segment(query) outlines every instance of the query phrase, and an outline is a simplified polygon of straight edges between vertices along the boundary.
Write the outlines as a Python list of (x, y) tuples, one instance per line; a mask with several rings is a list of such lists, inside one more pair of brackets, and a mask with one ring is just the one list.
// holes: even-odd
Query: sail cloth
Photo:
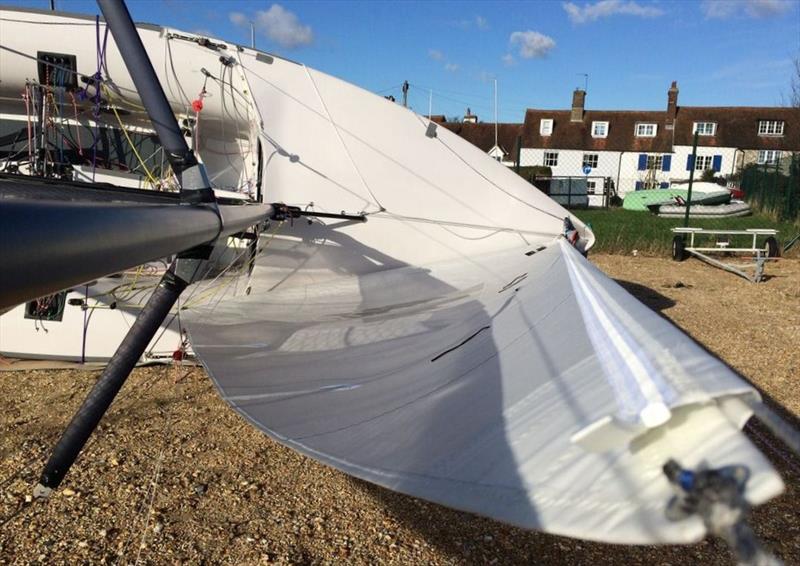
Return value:
[[(740, 430), (750, 413), (743, 400), (757, 398), (755, 390), (676, 328), (630, 296), (559, 236), (568, 212), (465, 141), (404, 108), (302, 65), (244, 50), (238, 58), (263, 121), (265, 199), (332, 212), (365, 212), (369, 221), (304, 221), (278, 227), (253, 270), (250, 294), (186, 315), (192, 344), (224, 398), (249, 421), (279, 442), (354, 476), (400, 492), (521, 526), (580, 538), (625, 543), (690, 542), (705, 535), (699, 518), (669, 523), (664, 510), (672, 491), (660, 468), (671, 457), (685, 466), (743, 464), (751, 470), (746, 497), (757, 504), (781, 492), (781, 479)], [(575, 218), (585, 248), (594, 238)]]

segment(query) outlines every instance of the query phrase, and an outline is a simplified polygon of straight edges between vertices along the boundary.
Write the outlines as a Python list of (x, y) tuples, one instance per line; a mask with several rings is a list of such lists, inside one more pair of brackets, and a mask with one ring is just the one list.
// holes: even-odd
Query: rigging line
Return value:
[[(240, 268), (239, 273), (232, 275), (226, 283), (214, 289), (207, 289), (214, 292), (211, 296), (212, 298), (229, 287), (232, 283), (240, 278), (247, 267), (247, 262)], [(285, 221), (280, 221), (271, 233), (269, 238), (266, 242), (250, 261), (255, 263), (257, 255), (264, 252), (284, 225)], [(205, 321), (216, 309), (224, 297), (220, 296), (210, 309), (201, 312), (197, 320), (199, 322)], [(217, 276), (214, 281), (220, 277), (226, 271), (235, 265), (245, 253), (250, 253), (249, 245), (245, 247), (237, 257), (233, 259), (225, 270)], [(204, 300), (208, 292), (204, 292), (196, 301)], [(188, 298), (184, 303), (184, 308), (189, 308), (187, 305)]]
[(191, 302), (192, 294), (184, 300), (184, 308), (191, 308), (198, 304), (202, 303), (208, 296), (212, 297), (231, 283), (228, 281), (221, 283), (215, 287), (214, 284), (217, 281), (237, 264), (245, 254), (249, 252), (249, 251), (246, 245), (228, 264), (225, 268), (210, 281), (205, 286), (202, 293), (200, 293), (194, 303)]
[(162, 437), (162, 442), (155, 468), (153, 479), (151, 480), (152, 490), (150, 494), (150, 499), (146, 510), (144, 514), (145, 520), (140, 542), (134, 562), (134, 566), (138, 566), (142, 550), (146, 547), (145, 543), (155, 501), (157, 494), (165, 453), (168, 443), (171, 443), (173, 436), (173, 425), (174, 411), (171, 410), (168, 416), (164, 433)]
[[(184, 299), (183, 304), (184, 309), (188, 308), (192, 298), (201, 288), (206, 279), (214, 268), (215, 264), (211, 260), (198, 263), (192, 278), (192, 280), (198, 280), (197, 284), (192, 290), (190, 294)], [(203, 287), (203, 295), (212, 288), (210, 286), (226, 273), (242, 256), (246, 251), (246, 247), (240, 254), (234, 257), (223, 270), (219, 273)], [(202, 263), (206, 263), (207, 264), (205, 272), (199, 279), (195, 279), (198, 271)], [(226, 247), (227, 245), (227, 241), (232, 238), (229, 237), (226, 241)]]
[[(225, 158), (230, 167), (236, 174), (238, 179), (241, 179), (242, 173), (233, 163), (229, 155), (225, 155)], [(220, 88), (221, 107), (223, 112), (227, 111), (225, 99), (226, 93), (225, 95), (224, 83)], [(225, 124), (226, 120), (220, 120), (222, 139), (225, 139)], [(224, 66), (222, 62), (220, 62), (220, 68), (224, 73)], [(239, 133), (238, 123), (236, 132), (237, 138)]]
[(6, 18), (0, 18), (0, 21), (3, 21), (15, 23), (22, 23), (39, 25), (62, 26), (91, 26), (96, 25), (93, 23), (86, 23), (70, 21), (68, 22), (51, 22), (35, 21), (25, 20)]
[(165, 75), (169, 76), (168, 74), (167, 63), (169, 64), (169, 68), (177, 85), (177, 89), (181, 96), (183, 96), (185, 109), (188, 113), (188, 108), (191, 107), (191, 101), (182, 86), (174, 66), (173, 56), (171, 48), (171, 39), (170, 34), (166, 34), (165, 47), (166, 56), (165, 59)]
[[(237, 139), (242, 140), (246, 139), (248, 143), (247, 150), (242, 150), (243, 141), (238, 142), (244, 175), (249, 183), (253, 178), (254, 171), (249, 171), (248, 163), (251, 161), (247, 156), (251, 155), (253, 150), (252, 137), (252, 122), (250, 116), (250, 110), (251, 102), (245, 98), (241, 92), (233, 85), (234, 75), (234, 67), (232, 64), (226, 66), (230, 77), (227, 83), (230, 90), (230, 98), (237, 116), (244, 121), (247, 136), (240, 136), (241, 129), (237, 120)], [(238, 94), (242, 99), (244, 103), (242, 105), (245, 111), (245, 115), (242, 114), (236, 102), (235, 94)], [(224, 70), (223, 73), (223, 85), (222, 89), (224, 90)]]
[(144, 518), (144, 525), (141, 539), (134, 563), (134, 566), (138, 563), (143, 546), (146, 539), (146, 534), (152, 513), (152, 508), (157, 492), (163, 458), (167, 443), (172, 440), (172, 418), (174, 413), (168, 409), (159, 412), (165, 416), (166, 425), (162, 431), (162, 443), (156, 463), (154, 471), (154, 475), (148, 483), (148, 487), (152, 485), (152, 491), (148, 489), (144, 496), (145, 501), (149, 493), (150, 497), (149, 503), (142, 507), (140, 511), (134, 514), (128, 524), (129, 530), (124, 542), (118, 549), (117, 556), (122, 564), (127, 564), (126, 553), (129, 549), (129, 545), (134, 541), (135, 535), (135, 526)]
[[(143, 160), (120, 117), (116, 108), (113, 104), (109, 104), (110, 107), (116, 117), (122, 131), (131, 148), (132, 151), (137, 158), (142, 168), (153, 187), (157, 187), (158, 182)], [(112, 96), (108, 88), (103, 84), (101, 84), (102, 89), (108, 98), (109, 102), (111, 102)]]
[(343, 139), (336, 123), (332, 117), (307, 66), (303, 65), (306, 74), (315, 91), (317, 97), (325, 112), (327, 120), (330, 122), (353, 168), (360, 180), (363, 186), (374, 200), (379, 209), (386, 210), (372, 191), (366, 182)]
[[(280, 93), (308, 111), (331, 123), (374, 152), (405, 171), (410, 175), (449, 198), (455, 201), (460, 205), (479, 216), (484, 216), (483, 212), (473, 207), (468, 203), (458, 199), (453, 193), (446, 190), (375, 146), (344, 127), (331, 120), (329, 116), (326, 116), (272, 82), (253, 71), (246, 69), (254, 77), (273, 88)], [(314, 169), (302, 161), (297, 162), (316, 174), (328, 180), (349, 193), (364, 199), (357, 193), (327, 176), (322, 172)], [(262, 132), (268, 142), (275, 147), (279, 154), (289, 156), (289, 152), (282, 147), (264, 131)], [(414, 114), (421, 123), (427, 127), (421, 116)], [(563, 221), (563, 217), (558, 219)]]
[[(86, 73), (66, 67), (57, 64), (39, 57), (34, 56), (7, 46), (0, 43), (0, 49), (30, 60), (39, 62), (44, 64), (51, 68), (60, 70), (70, 75), (74, 75), (79, 78), (82, 77), (91, 77), (92, 73)], [(138, 95), (137, 90), (119, 86), (108, 78), (105, 82), (109, 83), (116, 89), (119, 96), (123, 96), (122, 91), (130, 93), (134, 95)], [(128, 101), (124, 101), (128, 105), (139, 110), (145, 110), (145, 108)], [(107, 62), (104, 61), (103, 65), (105, 66)]]
[(507, 227), (496, 225), (484, 225), (449, 221), (403, 215), (387, 211), (385, 212), (372, 214), (377, 218), (388, 218), (398, 220), (411, 222), (432, 224), (443, 227), (447, 226), (451, 227), (475, 229), (485, 230), (495, 232), (503, 232), (532, 235), (537, 236), (546, 236), (549, 240), (555, 236), (552, 232), (547, 232)]
[[(457, 152), (444, 142), (440, 136), (436, 136), (436, 140), (468, 167), (491, 185), (508, 196), (526, 206), (533, 209), (548, 215), (561, 221), (563, 221), (563, 217), (541, 208), (534, 205), (508, 191), (500, 186), (477, 169)], [(422, 124), (422, 125), (427, 127), (422, 118), (419, 115), (418, 118)]]
[(26, 80), (25, 94), (24, 92), (23, 97), (25, 103), (27, 128), (28, 144), (29, 163), (32, 164), (33, 160), (32, 134), (31, 115), (30, 107), (31, 103), (30, 86)]

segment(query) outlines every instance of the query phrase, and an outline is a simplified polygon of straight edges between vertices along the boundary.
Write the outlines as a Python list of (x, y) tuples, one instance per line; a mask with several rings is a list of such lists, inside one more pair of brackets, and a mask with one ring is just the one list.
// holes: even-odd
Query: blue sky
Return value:
[[(584, 85), (583, 73), (589, 73), (587, 109), (660, 109), (666, 107), (666, 92), (672, 80), (678, 80), (680, 105), (759, 106), (780, 105), (790, 86), (793, 59), (800, 56), (800, 0), (730, 0), (668, 1), (622, 0), (506, 2), (463, 2), (243, 1), (127, 0), (134, 19), (196, 31), (249, 45), (249, 21), (256, 21), (258, 48), (294, 59), (378, 93), (400, 95), (400, 84), (407, 79), (411, 85), (408, 102), (419, 113), (428, 114), (429, 89), (433, 91), (433, 113), (462, 116), (467, 105), (484, 121), (493, 121), (493, 78), (497, 77), (500, 122), (521, 122), (525, 107), (568, 108), (573, 88)], [(96, 3), (86, 0), (56, 0), (58, 9), (95, 14)], [(48, 0), (3, 0), (8, 3), (33, 7), (49, 7)]]

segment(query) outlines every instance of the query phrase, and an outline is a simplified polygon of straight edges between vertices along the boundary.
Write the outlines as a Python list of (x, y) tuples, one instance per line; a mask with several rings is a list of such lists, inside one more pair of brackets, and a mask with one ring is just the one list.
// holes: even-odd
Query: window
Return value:
[[(638, 155), (638, 160), (637, 171), (662, 171), (667, 172), (671, 170), (672, 154), (647, 154), (643, 153)], [(687, 166), (687, 172), (689, 169)]]
[(540, 135), (544, 136), (548, 136), (552, 134), (553, 128), (553, 119), (542, 119), (540, 122)]
[(657, 171), (662, 170), (663, 166), (663, 155), (647, 155), (647, 159), (646, 168), (648, 170), (652, 170)]
[(638, 123), (636, 126), (635, 136), (640, 137), (655, 137), (657, 130), (657, 125), (652, 123)]
[(39, 321), (62, 322), (66, 302), (66, 291), (61, 292), (36, 299), (25, 304), (24, 318), (29, 319), (34, 319)]
[(590, 154), (586, 153), (583, 156), (583, 167), (597, 168), (598, 165), (599, 155), (595, 153)]
[(553, 167), (558, 166), (558, 152), (544, 152), (544, 166)]
[(592, 195), (596, 194), (597, 185), (597, 181), (595, 180), (587, 180), (586, 184), (587, 190), (587, 194)]
[(758, 164), (773, 164), (777, 163), (780, 157), (780, 151), (776, 150), (760, 150), (758, 153)]
[(592, 137), (599, 138), (603, 138), (607, 137), (608, 133), (608, 127), (609, 123), (605, 121), (596, 121), (592, 123)]
[(759, 120), (758, 133), (760, 135), (771, 135), (782, 136), (784, 133), (784, 121), (772, 120)]
[(703, 156), (697, 155), (695, 162), (695, 171), (704, 171), (708, 169), (712, 169), (713, 156)]
[(717, 124), (713, 122), (694, 122), (693, 133), (697, 133), (701, 136), (711, 136), (715, 135), (716, 127)]

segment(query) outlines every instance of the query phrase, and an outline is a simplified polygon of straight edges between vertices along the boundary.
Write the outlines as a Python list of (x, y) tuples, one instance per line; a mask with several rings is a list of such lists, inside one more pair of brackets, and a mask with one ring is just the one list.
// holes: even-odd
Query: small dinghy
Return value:
[[(657, 189), (633, 192), (626, 195), (623, 202), (623, 208), (627, 210), (637, 210), (639, 211), (650, 210), (664, 204), (672, 204), (675, 199), (688, 200), (688, 190), (670, 188), (668, 189)], [(731, 198), (730, 192), (724, 189), (708, 191), (700, 190), (694, 190), (691, 198), (692, 204), (701, 204), (708, 205), (723, 204), (729, 202)]]
[[(717, 205), (694, 205), (690, 207), (690, 217), (695, 218), (728, 218), (746, 216), (753, 214), (749, 205), (743, 201), (731, 201), (730, 203)], [(685, 205), (675, 204), (673, 205), (661, 205), (658, 210), (658, 216), (664, 218), (681, 218), (685, 216), (686, 209)]]

